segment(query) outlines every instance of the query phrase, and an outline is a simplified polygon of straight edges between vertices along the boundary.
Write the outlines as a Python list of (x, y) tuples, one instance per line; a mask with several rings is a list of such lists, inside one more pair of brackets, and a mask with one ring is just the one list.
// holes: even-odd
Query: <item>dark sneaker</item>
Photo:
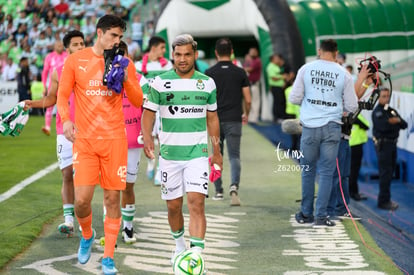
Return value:
[(337, 224), (333, 221), (332, 221), (327, 217), (323, 218), (317, 218), (314, 223), (313, 228), (317, 228), (332, 227), (336, 225)]
[(350, 219), (357, 220), (361, 220), (361, 217), (360, 217), (356, 215), (351, 212), (350, 213), (346, 212), (344, 214), (340, 215), (338, 215), (338, 218), (342, 220)]
[(392, 211), (396, 210), (399, 206), (397, 203), (390, 201), (390, 202), (383, 204), (378, 204), (378, 208), (386, 210), (392, 210)]
[(295, 214), (295, 218), (298, 223), (301, 224), (312, 224), (314, 222), (314, 218), (315, 217), (311, 216), (306, 217), (302, 212), (299, 212)]
[(350, 194), (350, 197), (354, 200), (356, 201), (367, 200), (367, 197), (361, 194), (357, 193), (358, 194)]
[(224, 199), (223, 194), (224, 193), (217, 193), (211, 198), (214, 200), (223, 200)]
[(134, 232), (133, 228), (129, 229), (128, 228), (124, 228), (122, 232), (122, 237), (123, 241), (127, 244), (131, 244), (136, 242), (137, 241)]

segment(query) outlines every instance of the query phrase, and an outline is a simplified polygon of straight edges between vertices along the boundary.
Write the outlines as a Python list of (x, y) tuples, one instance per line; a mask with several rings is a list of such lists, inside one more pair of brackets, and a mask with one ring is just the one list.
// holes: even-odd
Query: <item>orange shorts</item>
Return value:
[(128, 148), (127, 140), (125, 139), (104, 140), (76, 139), (73, 148), (73, 160), (74, 186), (84, 186), (100, 184), (103, 189), (112, 190), (124, 190), (126, 186), (126, 173)]

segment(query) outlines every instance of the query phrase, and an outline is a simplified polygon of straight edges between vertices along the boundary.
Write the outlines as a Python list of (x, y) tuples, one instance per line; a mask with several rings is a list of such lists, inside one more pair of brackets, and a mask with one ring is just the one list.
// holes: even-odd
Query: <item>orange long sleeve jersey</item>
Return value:
[[(109, 139), (126, 138), (125, 130), (124, 117), (122, 109), (122, 93), (118, 94), (108, 89), (108, 87), (103, 85), (104, 61), (103, 56), (98, 56), (93, 52), (92, 48), (87, 48), (71, 55), (66, 59), (59, 83), (57, 103), (58, 111), (62, 119), (62, 123), (69, 120), (69, 107), (68, 103), (70, 94), (73, 91), (75, 95), (75, 114), (76, 138), (99, 139)], [(136, 75), (136, 69), (131, 59), (127, 68), (128, 78), (123, 84), (130, 102), (137, 107), (141, 107), (143, 102), (143, 93)]]

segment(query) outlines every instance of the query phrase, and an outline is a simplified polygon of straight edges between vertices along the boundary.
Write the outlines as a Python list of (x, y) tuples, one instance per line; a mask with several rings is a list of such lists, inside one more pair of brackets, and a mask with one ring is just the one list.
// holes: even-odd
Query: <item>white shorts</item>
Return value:
[(131, 148), (133, 149), (128, 149), (127, 171), (126, 182), (129, 183), (135, 183), (137, 178), (138, 169), (141, 156), (142, 148)]
[(186, 161), (176, 161), (166, 160), (159, 156), (159, 166), (161, 177), (161, 196), (163, 200), (172, 200), (181, 197), (188, 192), (195, 192), (207, 195), (208, 193), (209, 175), (208, 162), (208, 158), (204, 157)]
[(72, 165), (73, 161), (72, 157), (73, 153), (73, 143), (68, 140), (67, 140), (63, 134), (59, 134), (58, 136), (57, 134), (57, 146), (56, 148), (57, 152), (57, 156), (59, 167), (62, 170), (67, 167), (71, 165)]

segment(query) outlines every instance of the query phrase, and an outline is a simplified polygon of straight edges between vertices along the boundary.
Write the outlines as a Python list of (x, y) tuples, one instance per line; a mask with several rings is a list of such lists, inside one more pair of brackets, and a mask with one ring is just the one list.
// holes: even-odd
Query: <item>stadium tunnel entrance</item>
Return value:
[[(274, 53), (281, 53), (295, 71), (306, 61), (301, 36), (294, 17), (287, 2), (283, 0), (220, 0), (210, 1), (188, 0), (162, 0), (160, 4), (159, 14), (157, 18), (155, 32), (167, 40), (167, 54), (171, 56), (171, 41), (179, 34), (188, 33), (192, 35), (199, 44), (199, 48), (205, 52), (207, 59), (214, 60), (214, 49), (215, 41), (221, 37), (228, 37), (232, 40), (236, 56), (239, 60), (243, 60), (250, 47), (257, 46), (260, 53), (264, 73), (270, 56)], [(261, 107), (261, 120), (272, 120), (272, 96), (268, 93), (264, 75), (262, 72)]]
[[(238, 60), (243, 61), (244, 55), (248, 52), (249, 48), (253, 46), (259, 48), (260, 46), (258, 42), (254, 36), (250, 35), (251, 36), (227, 36), (232, 42), (235, 56)], [(214, 50), (216, 41), (223, 36), (200, 37), (194, 36), (194, 38), (198, 44), (198, 49), (204, 51), (205, 55), (205, 59), (209, 61), (214, 61), (211, 65), (215, 64), (215, 59), (216, 59)]]

